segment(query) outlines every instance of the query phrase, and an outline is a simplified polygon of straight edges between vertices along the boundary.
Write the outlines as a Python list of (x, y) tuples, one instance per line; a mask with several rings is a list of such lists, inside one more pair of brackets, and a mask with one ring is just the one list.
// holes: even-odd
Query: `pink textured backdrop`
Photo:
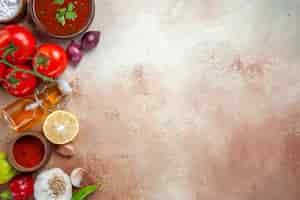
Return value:
[[(296, 0), (255, 0), (251, 1), (237, 0), (96, 0), (96, 17), (92, 28), (101, 30), (103, 36), (98, 49), (87, 55), (77, 69), (71, 69), (66, 73), (66, 77), (78, 77), (81, 90), (81, 96), (74, 98), (68, 109), (79, 116), (81, 124), (80, 136), (75, 142), (77, 154), (74, 158), (66, 161), (54, 154), (48, 167), (61, 167), (69, 171), (72, 167), (87, 167), (96, 176), (105, 181), (106, 185), (103, 191), (96, 194), (89, 199), (122, 200), (163, 200), (167, 199), (180, 200), (255, 200), (298, 200), (300, 196), (300, 65), (300, 41), (299, 36), (300, 2)], [(4, 143), (8, 132), (4, 125), (0, 126)], [(1, 103), (9, 102), (9, 98), (1, 98)]]

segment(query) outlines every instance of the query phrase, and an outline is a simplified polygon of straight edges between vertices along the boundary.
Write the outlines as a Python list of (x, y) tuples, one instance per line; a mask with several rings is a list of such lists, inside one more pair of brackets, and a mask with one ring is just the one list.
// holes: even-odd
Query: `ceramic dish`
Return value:
[[(31, 132), (27, 132), (29, 133), (24, 133), (20, 135), (13, 139), (9, 146), (9, 161), (16, 170), (20, 172), (32, 172), (37, 170), (44, 166), (48, 161), (50, 157), (51, 147), (49, 143), (47, 141), (42, 135), (42, 134)], [(44, 150), (43, 155), (41, 160), (38, 164), (33, 167), (28, 168), (21, 165), (16, 161), (14, 154), (14, 150), (15, 144), (19, 141), (25, 137), (31, 137), (37, 139), (42, 143)]]
[[(77, 1), (79, 0), (70, 1), (72, 0), (64, 0), (65, 4), (60, 5), (54, 4), (52, 0), (46, 0), (50, 2), (45, 2), (41, 0), (29, 0), (29, 13), (31, 14), (32, 20), (38, 31), (39, 31), (51, 37), (59, 39), (66, 39), (73, 38), (79, 35), (87, 30), (91, 24), (94, 18), (95, 12), (95, 1), (93, 0)], [(58, 14), (59, 10), (68, 8), (68, 3), (73, 3), (75, 12), (76, 10), (77, 12), (76, 16), (73, 21), (63, 17), (63, 21), (64, 25), (59, 24), (59, 20)], [(86, 2), (87, 10), (83, 13), (83, 9), (82, 2)], [(63, 16), (67, 16), (64, 13)]]

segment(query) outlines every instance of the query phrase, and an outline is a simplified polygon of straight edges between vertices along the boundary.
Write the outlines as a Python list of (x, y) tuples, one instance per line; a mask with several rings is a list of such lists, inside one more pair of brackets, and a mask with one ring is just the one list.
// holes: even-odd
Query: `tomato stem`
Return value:
[(28, 70), (19, 68), (16, 66), (7, 61), (6, 59), (2, 58), (1, 60), (0, 58), (0, 63), (3, 63), (8, 66), (14, 69), (15, 72), (21, 72), (34, 75), (35, 76), (40, 78), (44, 81), (49, 82), (54, 82), (55, 80), (46, 76), (45, 76), (41, 74), (35, 70), (35, 71)]

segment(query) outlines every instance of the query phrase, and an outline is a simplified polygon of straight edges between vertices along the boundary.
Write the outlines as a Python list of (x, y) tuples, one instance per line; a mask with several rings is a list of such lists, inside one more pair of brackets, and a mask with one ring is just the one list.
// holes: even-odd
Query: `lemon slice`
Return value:
[(79, 123), (77, 117), (71, 113), (66, 111), (59, 110), (50, 114), (46, 119), (43, 125), (43, 131), (45, 136), (51, 143), (56, 144), (65, 144), (70, 142), (73, 141), (78, 134), (79, 130)]

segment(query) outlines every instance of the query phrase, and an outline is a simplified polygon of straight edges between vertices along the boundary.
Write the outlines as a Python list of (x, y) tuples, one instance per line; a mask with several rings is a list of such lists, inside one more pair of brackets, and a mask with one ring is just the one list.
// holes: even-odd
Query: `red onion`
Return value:
[(81, 49), (81, 43), (75, 40), (72, 40), (70, 44), (70, 45), (74, 45), (75, 46), (79, 49)]
[(66, 51), (70, 62), (74, 65), (78, 65), (81, 60), (83, 55), (82, 54), (81, 50), (80, 49), (80, 45), (74, 41), (72, 41), (67, 47)]
[(101, 32), (99, 31), (89, 31), (85, 33), (81, 39), (81, 48), (84, 50), (90, 50), (96, 47), (99, 42), (101, 34)]

